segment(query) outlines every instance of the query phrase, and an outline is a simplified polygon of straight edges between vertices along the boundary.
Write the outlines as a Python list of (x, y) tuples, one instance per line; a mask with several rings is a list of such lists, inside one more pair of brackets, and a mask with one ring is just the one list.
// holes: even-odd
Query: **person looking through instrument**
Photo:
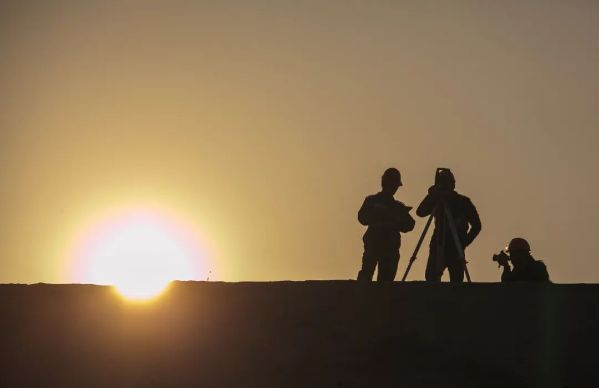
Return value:
[(455, 192), (455, 177), (449, 168), (438, 168), (435, 175), (435, 184), (428, 189), (428, 193), (418, 207), (416, 213), (419, 217), (425, 217), (433, 214), (435, 221), (435, 227), (431, 240), (428, 260), (425, 275), (426, 281), (439, 282), (445, 269), (448, 269), (451, 283), (458, 283), (463, 282), (465, 271), (467, 275), (466, 263), (464, 257), (464, 251), (475, 239), (481, 231), (481, 221), (476, 208), (470, 198)]

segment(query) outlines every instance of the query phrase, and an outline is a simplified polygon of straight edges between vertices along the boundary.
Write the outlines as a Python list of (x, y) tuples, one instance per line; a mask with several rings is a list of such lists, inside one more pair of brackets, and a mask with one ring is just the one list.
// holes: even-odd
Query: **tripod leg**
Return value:
[(464, 267), (465, 274), (468, 282), (471, 283), (471, 280), (467, 266), (465, 258), (465, 252), (458, 235), (453, 219), (451, 212), (448, 206), (444, 205), (444, 209), (446, 217), (457, 251), (460, 256), (459, 258)]
[(441, 217), (440, 228), (441, 233), (437, 234), (436, 249), (435, 266), (436, 272), (440, 282), (446, 267), (446, 257), (447, 236), (446, 232), (447, 225), (447, 221), (445, 217)]
[(414, 261), (416, 260), (417, 253), (418, 253), (421, 247), (421, 246), (431, 224), (433, 218), (436, 211), (436, 206), (431, 213), (431, 214), (428, 219), (424, 229), (420, 237), (413, 253), (410, 259), (408, 266), (405, 271), (401, 281), (403, 282), (405, 281)]

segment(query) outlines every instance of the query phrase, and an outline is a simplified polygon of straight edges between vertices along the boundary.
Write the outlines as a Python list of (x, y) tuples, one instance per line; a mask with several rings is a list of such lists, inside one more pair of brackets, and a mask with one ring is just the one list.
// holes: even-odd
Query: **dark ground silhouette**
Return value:
[(460, 387), (598, 387), (599, 285), (511, 284), (480, 284), (364, 283), (352, 281), (326, 281), (322, 282), (230, 283), (178, 282), (160, 299), (148, 305), (127, 305), (105, 287), (78, 285), (0, 285), (0, 344), (0, 387), (7, 387), (328, 387)]

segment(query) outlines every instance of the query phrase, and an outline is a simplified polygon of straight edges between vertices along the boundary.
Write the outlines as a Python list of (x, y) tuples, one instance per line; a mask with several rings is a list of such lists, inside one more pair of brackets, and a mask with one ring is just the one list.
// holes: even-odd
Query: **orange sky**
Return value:
[[(380, 173), (389, 166), (399, 167), (405, 180), (396, 198), (416, 207), (431, 183), (436, 166), (452, 167), (456, 175), (458, 191), (471, 197), (481, 215), (484, 230), (467, 253), (474, 281), (497, 281), (501, 273), (490, 259), (514, 235), (529, 238), (535, 256), (544, 259), (554, 282), (594, 282), (599, 281), (598, 212), (599, 112), (599, 2), (488, 2), (236, 1), (203, 2), (177, 1), (3, 1), (0, 6), (0, 282), (68, 282), (63, 273), (69, 247), (94, 216), (111, 207), (150, 202), (187, 215), (216, 249), (213, 263), (221, 280), (354, 279), (360, 264), (362, 228), (355, 217), (364, 197), (379, 190)], [(404, 236), (399, 272), (403, 271), (425, 221), (419, 218), (415, 232)], [(423, 279), (426, 248), (413, 268), (411, 279)]]

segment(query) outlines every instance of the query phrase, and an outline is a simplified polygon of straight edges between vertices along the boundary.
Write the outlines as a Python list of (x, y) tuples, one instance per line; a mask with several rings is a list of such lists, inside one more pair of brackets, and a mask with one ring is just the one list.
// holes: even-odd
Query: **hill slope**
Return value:
[(599, 285), (516, 285), (484, 284), (461, 285), (412, 283), (402, 284), (361, 284), (350, 281), (314, 282), (238, 283), (177, 282), (158, 300), (142, 306), (120, 300), (108, 287), (86, 285), (0, 285), (0, 292), (0, 358), (0, 386), (111, 387), (167, 387), (185, 386), (218, 387), (309, 387), (404, 386), (485, 387), (516, 386), (599, 387)]

